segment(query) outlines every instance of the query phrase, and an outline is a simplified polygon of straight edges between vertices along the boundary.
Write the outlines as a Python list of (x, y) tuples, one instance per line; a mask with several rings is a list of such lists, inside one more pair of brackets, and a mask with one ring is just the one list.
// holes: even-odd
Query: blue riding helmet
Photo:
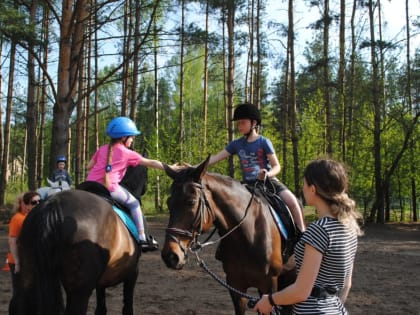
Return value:
[(58, 155), (56, 158), (56, 163), (62, 162), (67, 163), (67, 159), (66, 156), (62, 155)]
[(106, 129), (106, 133), (109, 137), (113, 139), (117, 139), (128, 136), (135, 136), (140, 134), (141, 133), (137, 128), (134, 122), (130, 119), (126, 117), (119, 117), (112, 119), (109, 123)]

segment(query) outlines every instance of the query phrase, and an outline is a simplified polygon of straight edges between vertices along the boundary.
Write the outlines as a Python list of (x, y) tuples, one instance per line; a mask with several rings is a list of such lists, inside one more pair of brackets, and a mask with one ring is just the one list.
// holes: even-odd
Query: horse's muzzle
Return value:
[(182, 250), (181, 245), (176, 242), (169, 240), (170, 241), (167, 240), (164, 245), (161, 252), (161, 256), (167, 267), (172, 269), (179, 270), (183, 268), (186, 262), (186, 257), (187, 259), (186, 253)]

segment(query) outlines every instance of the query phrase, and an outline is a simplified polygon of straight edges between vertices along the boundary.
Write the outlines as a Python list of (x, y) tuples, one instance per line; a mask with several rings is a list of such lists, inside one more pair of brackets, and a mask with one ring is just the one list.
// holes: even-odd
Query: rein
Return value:
[[(203, 259), (200, 258), (198, 252), (200, 250), (194, 250), (196, 251), (191, 251), (196, 254), (195, 255), (198, 262), (198, 265), (204, 269), (210, 276), (220, 284), (226, 288), (230, 291), (237, 294), (238, 295), (247, 299), (248, 299), (247, 306), (249, 309), (253, 309), (257, 303), (259, 301), (260, 297), (256, 297), (243, 292), (238, 290), (235, 288), (231, 286), (225, 281), (218, 276), (218, 275), (211, 271), (205, 263)], [(281, 315), (281, 306), (277, 305), (272, 308), (272, 309), (270, 313), (272, 315)]]

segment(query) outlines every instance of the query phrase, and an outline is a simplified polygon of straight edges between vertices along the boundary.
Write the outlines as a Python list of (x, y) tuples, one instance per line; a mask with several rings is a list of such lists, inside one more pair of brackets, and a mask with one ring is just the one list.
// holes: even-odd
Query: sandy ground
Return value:
[[(365, 235), (360, 238), (353, 279), (353, 285), (346, 306), (351, 314), (420, 314), (420, 224), (387, 224), (385, 225), (372, 225), (366, 228)], [(140, 271), (135, 294), (135, 314), (145, 314), (149, 315), (166, 314), (192, 315), (196, 314), (211, 315), (234, 314), (228, 291), (213, 279), (198, 265), (194, 256), (190, 256), (189, 264), (181, 271), (168, 270), (160, 257), (160, 251), (144, 253), (140, 260)], [(10, 273), (2, 271), (0, 275), (0, 314), (7, 314), (7, 307), (11, 294)], [(107, 290), (108, 314), (121, 314), (122, 300), (122, 285)], [(164, 237), (164, 232), (167, 222), (167, 217), (154, 217), (148, 219), (150, 231), (162, 244)], [(200, 254), (210, 269), (222, 278), (221, 263), (214, 259), (215, 247), (208, 246)], [(7, 226), (3, 225), (0, 228), (0, 259), (4, 261), (7, 248)], [(94, 314), (94, 300), (92, 296), (88, 314)], [(249, 290), (249, 294), (256, 295), (255, 291)], [(246, 314), (255, 314), (250, 310)]]

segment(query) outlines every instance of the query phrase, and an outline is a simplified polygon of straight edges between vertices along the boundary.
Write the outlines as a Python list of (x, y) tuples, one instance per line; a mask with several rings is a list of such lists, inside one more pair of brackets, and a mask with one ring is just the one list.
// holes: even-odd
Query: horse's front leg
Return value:
[(123, 305), (122, 314), (125, 315), (133, 315), (134, 313), (133, 308), (134, 290), (136, 283), (136, 282), (138, 275), (138, 270), (136, 270), (135, 274), (131, 276), (130, 276), (124, 281), (123, 288)]
[(106, 303), (105, 288), (101, 287), (97, 287), (96, 290), (96, 306), (95, 315), (105, 315), (107, 312)]
[(234, 305), (235, 313), (235, 315), (244, 315), (247, 308), (247, 299), (243, 297), (242, 297), (236, 293), (229, 291), (232, 301)]

